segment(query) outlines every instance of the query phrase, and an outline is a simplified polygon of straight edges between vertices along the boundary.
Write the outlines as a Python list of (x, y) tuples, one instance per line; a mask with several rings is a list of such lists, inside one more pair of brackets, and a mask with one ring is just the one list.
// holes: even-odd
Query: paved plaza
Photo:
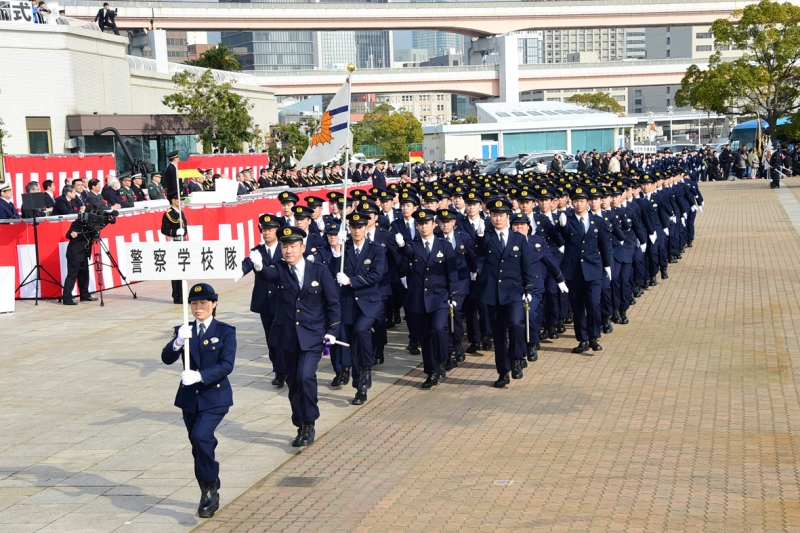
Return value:
[(214, 518), (203, 521), (196, 516), (199, 491), (193, 478), (191, 453), (179, 410), (172, 405), (181, 369), (161, 365), (159, 354), (181, 314), (169, 301), (169, 283), (136, 284), (137, 301), (122, 288), (107, 292), (105, 308), (89, 302), (70, 309), (53, 303), (18, 302), (16, 313), (0, 316), (6, 349), (0, 352), (4, 377), (0, 416), (0, 531), (106, 532), (387, 531), (800, 531), (800, 506), (798, 369), (800, 373), (800, 180), (792, 178), (775, 192), (762, 180), (702, 184), (706, 213), (699, 214), (695, 245), (670, 272), (670, 278), (648, 291), (629, 312), (631, 323), (600, 339), (604, 349), (591, 357), (572, 354), (571, 330), (559, 340), (543, 342), (540, 361), (528, 365), (524, 377), (501, 391), (490, 386), (496, 375), (491, 353), (471, 357), (431, 391), (421, 390), (421, 360), (404, 352), (405, 334), (402, 327), (391, 333), (386, 365), (377, 368), (369, 402), (360, 408), (348, 405), (354, 389), (330, 390), (330, 363), (324, 358), (320, 374), (321, 413), (315, 444), (299, 452), (288, 444), (295, 434), (285, 390), (273, 390), (259, 318), (247, 311), (252, 281), (214, 283), (221, 295), (219, 319), (235, 324), (240, 345), (232, 380), (235, 404), (219, 432), (223, 506)]

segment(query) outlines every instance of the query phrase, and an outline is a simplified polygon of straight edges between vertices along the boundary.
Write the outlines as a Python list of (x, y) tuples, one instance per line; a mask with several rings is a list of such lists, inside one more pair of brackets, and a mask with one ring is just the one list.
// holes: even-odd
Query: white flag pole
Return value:
[[(348, 88), (347, 95), (347, 99), (348, 111), (345, 162), (345, 172), (343, 178), (343, 195), (344, 199), (340, 234), (345, 229), (346, 225), (347, 202), (348, 186), (350, 169), (349, 169), (351, 149), (351, 135), (350, 126), (351, 110), (352, 74), (356, 68), (354, 63), (347, 64), (347, 69), (350, 74), (347, 81)], [(345, 243), (340, 243), (340, 272), (343, 273), (345, 264)]]
[[(181, 281), (182, 285), (183, 301), (183, 323), (188, 326), (189, 322), (188, 315), (189, 317), (188, 290), (188, 283), (185, 279)], [(184, 343), (184, 371), (190, 370), (190, 347), (189, 349), (190, 339), (186, 339)], [(194, 332), (192, 332), (193, 336)]]

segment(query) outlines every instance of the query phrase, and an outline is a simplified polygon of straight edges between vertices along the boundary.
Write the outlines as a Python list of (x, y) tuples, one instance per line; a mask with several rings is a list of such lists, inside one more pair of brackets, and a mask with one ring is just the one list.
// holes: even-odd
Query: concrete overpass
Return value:
[[(517, 91), (665, 85), (676, 84), (680, 82), (691, 62), (685, 59), (617, 61), (600, 63), (575, 63), (519, 65), (517, 74), (519, 81)], [(392, 69), (362, 69), (355, 72), (352, 89), (355, 94), (374, 93), (441, 92), (462, 94), (481, 99), (501, 96), (500, 68), (496, 65), (453, 67), (427, 67)], [(278, 96), (332, 94), (340, 89), (348, 72), (341, 70), (306, 70), (308, 71), (239, 73), (213, 71), (220, 81), (261, 85), (273, 89)], [(129, 56), (130, 68), (163, 72), (170, 74), (183, 70), (192, 70), (199, 74), (205, 70), (185, 65)], [(706, 64), (696, 63), (702, 67)]]
[[(516, 1), (411, 3), (405, 2), (377, 3), (330, 3), (318, 2), (296, 3), (220, 3), (216, 1), (121, 1), (112, 2), (119, 12), (116, 22), (120, 29), (150, 28), (152, 18), (156, 29), (195, 31), (304, 30), (334, 31), (374, 29), (403, 30), (439, 30), (480, 37), (525, 30), (705, 25), (756, 2), (752, 0), (590, 0)], [(65, 7), (69, 16), (86, 19), (94, 18), (100, 4), (99, 0), (60, 0), (59, 5)], [(800, 5), (800, 0), (789, 1)]]

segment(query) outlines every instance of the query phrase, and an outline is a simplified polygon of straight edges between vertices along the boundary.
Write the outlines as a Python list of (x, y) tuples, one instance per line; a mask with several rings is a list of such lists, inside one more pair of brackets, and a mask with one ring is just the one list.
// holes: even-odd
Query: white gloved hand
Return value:
[(452, 300), (448, 300), (448, 304), (451, 308), (455, 308), (457, 306), (457, 302)]
[(697, 211), (697, 207), (698, 206), (694, 205), (692, 206), (691, 207), (691, 211), (695, 212)]
[(395, 240), (399, 248), (400, 247), (404, 247), (405, 243), (404, 237), (399, 233), (395, 233)]
[(524, 293), (522, 297), (522, 301), (525, 303), (530, 303), (532, 299), (532, 296), (526, 293)]
[(263, 258), (261, 254), (258, 250), (252, 250), (249, 255), (249, 259), (251, 260), (256, 271), (261, 271), (263, 267)]
[(342, 272), (340, 272), (336, 274), (336, 279), (339, 284), (343, 286), (348, 285), (350, 284), (350, 280), (349, 277)]
[(612, 280), (612, 276), (611, 267), (604, 267), (604, 270), (609, 280)]
[(306, 259), (312, 263), (316, 262), (315, 261), (315, 256), (312, 254), (306, 257)]
[(559, 222), (561, 226), (566, 226), (567, 224), (567, 218), (565, 213), (561, 213), (559, 217)]
[(407, 279), (406, 277), (402, 277), (400, 280), (403, 287), (407, 289)]
[(567, 293), (570, 291), (569, 290), (565, 282), (560, 282), (559, 284), (558, 282), (558, 287), (561, 291), (563, 293)]
[(670, 216), (670, 221), (673, 223), (677, 223), (677, 219), (675, 215), (674, 214), (671, 218)]
[(562, 254), (564, 254), (565, 250), (565, 246), (562, 246), (558, 248), (558, 251)]
[(470, 275), (470, 279), (471, 281), (475, 281), (477, 280), (478, 272), (471, 272)]
[(184, 228), (180, 228), (175, 231), (175, 235), (178, 236), (184, 236), (185, 234), (185, 230)]
[(643, 253), (645, 252), (647, 247), (646, 243), (640, 245), (640, 248)]
[(340, 245), (345, 244), (347, 239), (347, 233), (344, 231), (340, 231), (337, 235), (337, 243)]
[(181, 325), (178, 330), (178, 334), (175, 343), (179, 347), (184, 345), (186, 340), (192, 338), (192, 327), (188, 325)]
[(334, 344), (336, 341), (336, 337), (332, 335), (326, 334), (324, 337), (324, 342), (329, 345)]
[(681, 222), (684, 227), (686, 226), (686, 219), (685, 217), (681, 219)]
[(625, 242), (624, 240), (619, 240), (621, 241), (618, 241), (621, 246), (624, 246)]
[(668, 228), (664, 228), (663, 230), (666, 236), (669, 236), (669, 232)]
[(655, 243), (657, 238), (657, 234), (655, 233), (651, 234), (649, 236), (651, 243)]
[(191, 370), (186, 370), (181, 373), (181, 381), (184, 386), (188, 386), (202, 381), (202, 377), (199, 371)]

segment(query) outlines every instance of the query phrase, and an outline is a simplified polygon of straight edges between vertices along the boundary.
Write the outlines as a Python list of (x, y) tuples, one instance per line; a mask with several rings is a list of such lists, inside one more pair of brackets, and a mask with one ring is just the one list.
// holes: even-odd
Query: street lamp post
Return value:
[(673, 108), (672, 106), (668, 106), (668, 112), (670, 119), (670, 144), (674, 143), (673, 142)]

